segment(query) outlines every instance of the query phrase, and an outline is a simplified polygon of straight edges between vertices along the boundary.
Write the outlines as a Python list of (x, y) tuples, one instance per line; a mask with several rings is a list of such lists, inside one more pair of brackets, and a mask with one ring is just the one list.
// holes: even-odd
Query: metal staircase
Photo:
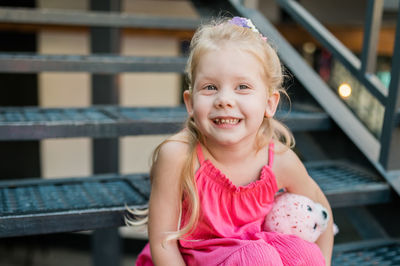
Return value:
[[(398, 198), (400, 191), (400, 165), (393, 162), (399, 151), (393, 145), (400, 143), (399, 128), (399, 88), (400, 30), (398, 26), (392, 69), (392, 82), (388, 91), (382, 88), (365, 66), (368, 57), (362, 62), (356, 58), (294, 1), (279, 0), (279, 5), (307, 28), (349, 68), (379, 101), (386, 104), (385, 120), (380, 140), (373, 136), (360, 121), (260, 12), (246, 8), (237, 1), (206, 1), (192, 0), (202, 18), (224, 11), (251, 18), (259, 30), (276, 44), (280, 57), (285, 65), (319, 104), (318, 106), (294, 102), (290, 112), (284, 108), (278, 112), (277, 117), (285, 122), (295, 134), (310, 132), (327, 132), (339, 127), (360, 150), (361, 154), (367, 158), (369, 167), (357, 166), (350, 159), (313, 161), (304, 163), (309, 172), (326, 194), (333, 208), (355, 207), (389, 203)], [(147, 202), (150, 191), (148, 174), (119, 175), (115, 169), (108, 169), (115, 174), (98, 174), (88, 177), (47, 180), (41, 179), (5, 180), (0, 182), (0, 237), (8, 237), (99, 229), (123, 226), (126, 207), (143, 207)], [(83, 108), (0, 107), (0, 141), (37, 140), (52, 138), (66, 138), (87, 137), (95, 139), (113, 139), (123, 136), (163, 134), (175, 132), (181, 128), (186, 115), (183, 107), (163, 107), (133, 108), (117, 106), (111, 99), (108, 105), (94, 101), (94, 106)], [(78, 55), (47, 55), (15, 53), (0, 53), (0, 73), (38, 73), (43, 71), (88, 72), (94, 75), (112, 75), (124, 72), (183, 72), (186, 57), (130, 57), (106, 54)], [(88, 12), (11, 8), (0, 8), (0, 23), (15, 26), (28, 24), (37, 28), (52, 25), (74, 27), (164, 29), (193, 31), (201, 20), (128, 15), (112, 11), (92, 11)], [(376, 233), (383, 238), (335, 246), (333, 265), (400, 265), (400, 242), (389, 238), (383, 233)], [(358, 219), (360, 232), (372, 229), (382, 230), (374, 220), (359, 222), (366, 217), (372, 217), (362, 211), (354, 211), (354, 221)], [(108, 265), (105, 259), (101, 265)]]

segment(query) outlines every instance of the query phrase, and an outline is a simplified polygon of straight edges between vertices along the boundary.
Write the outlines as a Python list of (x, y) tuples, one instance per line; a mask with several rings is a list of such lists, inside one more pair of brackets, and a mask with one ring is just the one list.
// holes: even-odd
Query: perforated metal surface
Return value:
[[(111, 106), (95, 106), (88, 108), (36, 108), (32, 107), (20, 108), (0, 108), (0, 140), (32, 140), (49, 138), (72, 137), (114, 137), (130, 135), (155, 134), (167, 134), (179, 131), (182, 127), (187, 115), (184, 107), (134, 108)], [(277, 118), (283, 120), (293, 131), (316, 130), (325, 130), (330, 128), (330, 120), (326, 113), (311, 111), (303, 107), (294, 107), (289, 113), (283, 110), (277, 114)]]
[[(148, 178), (144, 175), (139, 178), (133, 176), (115, 177), (107, 179), (99, 179), (91, 178), (60, 180), (41, 180), (32, 184), (20, 182), (4, 182), (0, 183), (0, 195), (1, 203), (0, 208), (1, 216), (52, 212), (56, 211), (81, 210), (96, 208), (119, 206), (126, 204), (141, 205), (146, 203), (150, 193), (150, 186)], [(348, 205), (354, 204), (354, 199), (356, 202), (362, 193), (368, 193), (368, 201), (373, 199), (374, 192), (381, 196), (381, 198), (374, 199), (379, 202), (388, 200), (390, 195), (388, 185), (376, 176), (363, 170), (342, 162), (329, 161), (321, 163), (308, 164), (307, 169), (309, 173), (316, 181), (326, 194), (334, 199), (337, 194), (345, 201), (350, 197), (354, 198), (352, 202), (347, 202)], [(335, 206), (335, 201), (330, 203)]]
[(400, 242), (396, 242), (392, 243), (371, 245), (367, 247), (360, 247), (358, 248), (355, 246), (346, 250), (339, 251), (334, 253), (332, 261), (332, 265), (341, 266), (348, 266), (352, 265), (357, 266), (379, 266), (400, 265)]
[(28, 108), (0, 108), (0, 122), (4, 125), (15, 125), (29, 123), (37, 124), (38, 123), (46, 123), (50, 124), (57, 123), (75, 123), (102, 122), (104, 123), (128, 120), (151, 121), (155, 120), (160, 121), (183, 121), (186, 117), (186, 112), (183, 107), (177, 108), (127, 108), (112, 106), (98, 106), (100, 107), (82, 108)]
[(54, 212), (64, 212), (104, 208), (117, 207), (123, 207), (126, 205), (143, 205), (147, 203), (150, 188), (149, 181), (145, 178), (114, 177), (107, 179), (96, 179), (94, 178), (61, 180), (52, 182), (39, 182), (16, 185), (12, 183), (0, 183), (0, 197), (1, 201), (0, 210), (1, 217), (13, 215), (43, 214)]
[(363, 186), (371, 184), (385, 184), (385, 182), (376, 175), (363, 169), (356, 167), (345, 162), (337, 161), (329, 161), (325, 162), (321, 162), (311, 163), (306, 164), (307, 169), (310, 175), (320, 184), (321, 188), (325, 191), (329, 191), (342, 190), (350, 187), (354, 187)]
[(324, 192), (328, 199), (332, 207), (337, 207), (354, 206), (368, 204), (383, 203), (391, 201), (391, 193), (389, 185), (381, 178), (372, 172), (343, 161), (323, 161), (321, 162), (316, 162), (306, 163), (305, 165), (310, 175), (318, 184)]

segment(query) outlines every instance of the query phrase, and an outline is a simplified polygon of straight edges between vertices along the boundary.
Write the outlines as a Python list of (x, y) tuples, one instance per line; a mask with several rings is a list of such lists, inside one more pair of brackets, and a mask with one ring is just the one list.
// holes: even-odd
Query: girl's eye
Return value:
[(242, 84), (238, 86), (238, 89), (241, 90), (249, 89), (250, 88), (246, 85)]
[(208, 85), (204, 88), (207, 90), (217, 90), (216, 86), (214, 85)]

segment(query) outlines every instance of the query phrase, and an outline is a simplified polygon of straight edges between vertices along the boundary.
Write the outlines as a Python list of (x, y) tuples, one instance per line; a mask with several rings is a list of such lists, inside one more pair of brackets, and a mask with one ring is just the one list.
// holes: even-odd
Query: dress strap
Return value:
[(197, 154), (197, 155), (200, 165), (202, 165), (204, 161), (204, 157), (202, 149), (200, 142), (198, 143), (197, 144), (196, 150)]
[(268, 153), (268, 166), (271, 167), (272, 167), (274, 159), (274, 143), (272, 140), (269, 144)]

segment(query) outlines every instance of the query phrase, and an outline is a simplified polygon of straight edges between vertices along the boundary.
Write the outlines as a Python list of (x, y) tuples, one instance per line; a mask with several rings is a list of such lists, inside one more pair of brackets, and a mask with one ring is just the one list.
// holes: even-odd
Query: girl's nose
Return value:
[(215, 100), (215, 107), (218, 108), (232, 108), (234, 105), (234, 100), (232, 96), (229, 92), (226, 92), (222, 90), (220, 92), (219, 91)]

